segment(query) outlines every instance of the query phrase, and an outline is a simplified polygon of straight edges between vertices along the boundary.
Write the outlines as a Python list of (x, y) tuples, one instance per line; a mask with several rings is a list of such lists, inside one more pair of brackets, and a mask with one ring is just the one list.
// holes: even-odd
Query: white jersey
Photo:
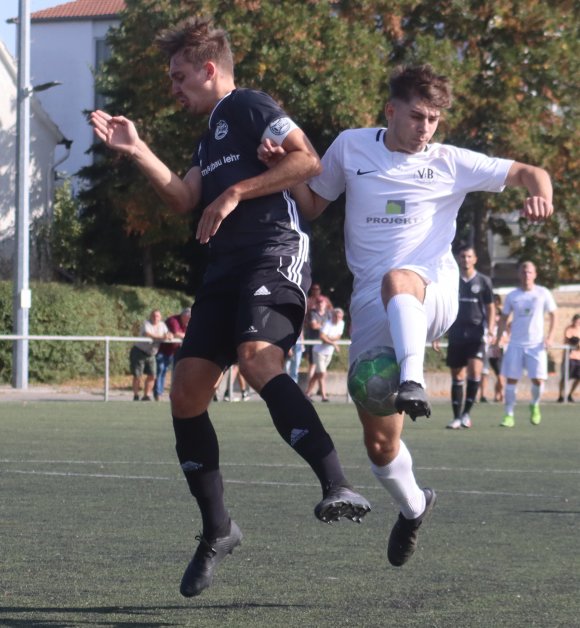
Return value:
[[(148, 320), (146, 320), (141, 324), (140, 336), (155, 337), (159, 338), (167, 335), (169, 331), (165, 322), (161, 321), (155, 325)], [(157, 354), (162, 340), (158, 340), (153, 342), (136, 342), (135, 346), (145, 353), (152, 356)]]
[(354, 276), (354, 294), (375, 293), (385, 273), (394, 268), (412, 268), (428, 282), (457, 277), (458, 268), (451, 252), (451, 244), (455, 235), (457, 214), (466, 194), (473, 191), (499, 192), (503, 190), (506, 177), (513, 161), (488, 157), (480, 153), (443, 144), (430, 144), (421, 153), (390, 152), (384, 144), (386, 128), (364, 128), (344, 131), (336, 139), (322, 158), (323, 172), (308, 183), (319, 196), (334, 201), (342, 192), (346, 192), (345, 242), (347, 263)]
[[(338, 322), (333, 324), (331, 320), (327, 320), (323, 325), (320, 332), (332, 339), (339, 338), (343, 335), (345, 326), (344, 320), (336, 321)], [(322, 343), (314, 346), (313, 351), (319, 353), (332, 356), (334, 352), (334, 346), (326, 343)]]
[(551, 293), (547, 288), (537, 285), (527, 291), (520, 288), (515, 289), (507, 295), (503, 306), (502, 313), (507, 316), (512, 313), (511, 327), (509, 344), (525, 347), (543, 344), (544, 340), (544, 313), (556, 311), (557, 306)]

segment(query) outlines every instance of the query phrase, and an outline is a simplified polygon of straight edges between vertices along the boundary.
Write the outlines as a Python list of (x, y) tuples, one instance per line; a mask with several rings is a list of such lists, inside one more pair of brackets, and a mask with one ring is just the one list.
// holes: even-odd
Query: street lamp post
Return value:
[[(31, 292), (29, 286), (29, 173), (30, 135), (30, 96), (32, 92), (30, 85), (30, 10), (28, 0), (19, 0), (18, 43), (17, 127), (16, 174), (16, 255), (14, 270), (13, 299), (14, 327), (14, 335), (29, 336), (29, 311), (31, 304)], [(15, 341), (13, 353), (13, 387), (20, 389), (28, 389), (28, 338)]]

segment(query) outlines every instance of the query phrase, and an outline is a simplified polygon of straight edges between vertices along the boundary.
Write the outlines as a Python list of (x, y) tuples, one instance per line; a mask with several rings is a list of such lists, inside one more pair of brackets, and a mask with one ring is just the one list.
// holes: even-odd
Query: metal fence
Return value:
[[(0, 335), (0, 341), (14, 341), (18, 340), (35, 341), (76, 341), (104, 343), (105, 347), (104, 370), (104, 388), (103, 393), (104, 401), (109, 401), (110, 377), (110, 349), (111, 343), (116, 342), (126, 343), (129, 342), (154, 342), (150, 339), (142, 336), (73, 336), (39, 335)], [(549, 349), (558, 350), (563, 350), (563, 372), (565, 385), (563, 390), (568, 391), (570, 382), (569, 363), (569, 359), (570, 349), (569, 345), (552, 345)], [(320, 342), (316, 340), (303, 340), (303, 345), (314, 345)], [(336, 343), (343, 346), (350, 346), (350, 340), (340, 340)], [(230, 377), (228, 384), (231, 400), (233, 383)], [(441, 342), (440, 347), (445, 348), (448, 344)], [(567, 401), (567, 395), (564, 396), (565, 404)], [(181, 342), (178, 340), (168, 341), (169, 342)]]

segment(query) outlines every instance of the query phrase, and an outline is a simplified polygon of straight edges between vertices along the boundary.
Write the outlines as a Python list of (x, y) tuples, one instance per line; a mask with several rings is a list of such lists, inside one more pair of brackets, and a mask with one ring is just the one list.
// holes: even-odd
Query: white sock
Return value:
[(412, 467), (412, 458), (409, 451), (403, 441), (400, 441), (400, 449), (395, 459), (385, 466), (380, 467), (371, 462), (371, 470), (375, 476), (399, 506), (404, 517), (408, 519), (415, 519), (424, 512), (426, 504), (425, 494), (416, 483)]
[(505, 410), (506, 414), (510, 415), (514, 415), (514, 409), (516, 402), (516, 392), (517, 384), (512, 384), (506, 383), (505, 392)]
[(543, 381), (538, 385), (531, 383), (531, 403), (535, 405), (539, 403), (544, 387), (544, 383)]
[(386, 310), (388, 322), (396, 356), (401, 370), (400, 381), (410, 380), (425, 386), (424, 375), (424, 358), (427, 333), (427, 320), (424, 308), (420, 301), (410, 294), (397, 294), (389, 300)]

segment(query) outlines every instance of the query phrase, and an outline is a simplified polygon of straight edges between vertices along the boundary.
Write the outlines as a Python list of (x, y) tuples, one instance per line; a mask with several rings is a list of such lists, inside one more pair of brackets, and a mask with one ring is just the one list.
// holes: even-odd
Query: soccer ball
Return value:
[(400, 371), (396, 358), (394, 350), (386, 346), (379, 346), (364, 352), (358, 356), (349, 369), (348, 378), (348, 391), (355, 403), (364, 410), (376, 416), (388, 416), (397, 412), (394, 404), (399, 385)]

